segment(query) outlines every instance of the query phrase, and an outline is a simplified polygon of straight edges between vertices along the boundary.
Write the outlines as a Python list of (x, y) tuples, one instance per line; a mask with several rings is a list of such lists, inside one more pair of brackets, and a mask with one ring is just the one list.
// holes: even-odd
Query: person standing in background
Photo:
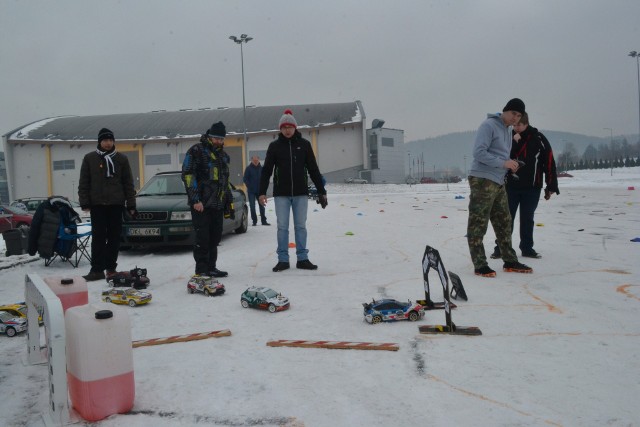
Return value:
[[(260, 182), (262, 170), (262, 167), (259, 156), (253, 155), (250, 163), (246, 168), (244, 172), (243, 179), (244, 184), (246, 185), (248, 196), (253, 227), (257, 225), (256, 202), (259, 195)], [(265, 207), (261, 204), (258, 203), (261, 221), (262, 225), (268, 226), (270, 225), (267, 221), (265, 213)]]

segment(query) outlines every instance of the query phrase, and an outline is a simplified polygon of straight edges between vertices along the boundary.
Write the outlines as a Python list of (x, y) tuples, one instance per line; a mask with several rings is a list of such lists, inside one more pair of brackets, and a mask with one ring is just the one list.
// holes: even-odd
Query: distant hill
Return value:
[[(423, 169), (425, 176), (431, 176), (435, 167), (438, 175), (440, 171), (449, 170), (452, 174), (465, 173), (465, 162), (467, 171), (472, 159), (471, 151), (476, 130), (472, 131), (452, 133), (436, 137), (406, 142), (406, 148), (412, 163), (413, 175), (418, 176)], [(581, 157), (588, 145), (592, 145), (596, 148), (602, 144), (609, 144), (611, 138), (605, 137), (597, 137), (567, 132), (545, 130), (541, 130), (552, 145), (556, 159), (564, 149), (567, 143), (571, 142)], [(637, 142), (637, 135), (626, 136), (629, 142)], [(417, 159), (424, 159), (424, 166), (417, 164)], [(613, 136), (617, 141), (620, 137)]]

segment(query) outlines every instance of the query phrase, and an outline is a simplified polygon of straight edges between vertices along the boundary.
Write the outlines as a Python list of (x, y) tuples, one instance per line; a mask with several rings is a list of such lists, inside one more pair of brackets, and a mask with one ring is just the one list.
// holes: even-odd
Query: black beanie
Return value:
[(225, 138), (226, 136), (226, 128), (224, 124), (220, 121), (218, 122), (213, 124), (207, 132), (207, 136), (210, 137)]
[(524, 115), (525, 111), (525, 105), (523, 101), (518, 98), (514, 98), (508, 101), (508, 102), (503, 109), (503, 112), (508, 111), (514, 111)]
[(99, 132), (98, 139), (98, 143), (99, 145), (101, 141), (106, 139), (110, 139), (115, 141), (115, 139), (114, 135), (112, 131), (106, 128), (102, 128)]

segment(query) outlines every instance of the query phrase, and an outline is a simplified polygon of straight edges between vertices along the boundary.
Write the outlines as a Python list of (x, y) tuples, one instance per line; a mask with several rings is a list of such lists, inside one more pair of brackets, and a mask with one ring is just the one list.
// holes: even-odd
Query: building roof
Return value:
[[(113, 131), (117, 140), (173, 139), (198, 137), (217, 121), (222, 121), (226, 126), (228, 135), (240, 135), (244, 133), (243, 108), (218, 108), (214, 109), (182, 110), (178, 111), (157, 111), (146, 113), (119, 114), (92, 116), (67, 116), (44, 119), (17, 129), (8, 136), (8, 140), (18, 141), (22, 140), (49, 141), (95, 141), (100, 129), (105, 127)], [(246, 107), (247, 133), (260, 133), (278, 130), (278, 122), (285, 109), (291, 109), (298, 124), (298, 128), (313, 128), (351, 123), (360, 123), (366, 118), (360, 101), (344, 103), (316, 104), (281, 106)]]

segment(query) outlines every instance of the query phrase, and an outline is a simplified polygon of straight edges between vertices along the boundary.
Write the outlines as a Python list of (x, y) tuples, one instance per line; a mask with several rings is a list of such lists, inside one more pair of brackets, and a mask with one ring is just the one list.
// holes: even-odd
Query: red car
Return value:
[(10, 229), (31, 226), (33, 215), (21, 209), (16, 207), (12, 207), (1, 205), (0, 208), (0, 233), (1, 233)]

